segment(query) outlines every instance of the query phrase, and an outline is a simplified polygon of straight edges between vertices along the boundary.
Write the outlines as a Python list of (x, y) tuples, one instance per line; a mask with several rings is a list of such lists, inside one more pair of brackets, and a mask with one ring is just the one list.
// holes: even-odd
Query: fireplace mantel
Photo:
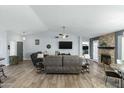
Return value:
[(116, 47), (100, 47), (102, 46), (98, 47), (100, 49), (114, 49)]

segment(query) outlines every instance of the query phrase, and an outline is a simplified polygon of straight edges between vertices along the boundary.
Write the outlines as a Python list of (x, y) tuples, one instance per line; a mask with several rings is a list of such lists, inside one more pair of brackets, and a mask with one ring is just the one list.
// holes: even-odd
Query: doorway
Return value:
[(86, 57), (84, 58), (90, 58), (89, 51), (89, 42), (87, 41), (83, 42), (82, 43), (82, 55)]
[(23, 42), (17, 42), (17, 53), (18, 59), (19, 61), (23, 61)]

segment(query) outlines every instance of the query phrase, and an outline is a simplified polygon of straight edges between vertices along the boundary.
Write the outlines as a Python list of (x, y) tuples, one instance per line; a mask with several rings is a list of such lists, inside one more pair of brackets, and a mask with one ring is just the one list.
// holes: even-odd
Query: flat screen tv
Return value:
[(88, 50), (88, 46), (83, 46), (83, 50)]
[(72, 49), (72, 42), (70, 41), (60, 41), (59, 44), (59, 49)]

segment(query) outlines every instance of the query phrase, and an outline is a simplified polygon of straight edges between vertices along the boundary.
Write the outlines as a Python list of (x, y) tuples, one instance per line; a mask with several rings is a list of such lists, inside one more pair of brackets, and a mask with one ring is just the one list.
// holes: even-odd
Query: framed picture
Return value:
[(38, 39), (35, 40), (35, 45), (40, 45), (40, 40)]

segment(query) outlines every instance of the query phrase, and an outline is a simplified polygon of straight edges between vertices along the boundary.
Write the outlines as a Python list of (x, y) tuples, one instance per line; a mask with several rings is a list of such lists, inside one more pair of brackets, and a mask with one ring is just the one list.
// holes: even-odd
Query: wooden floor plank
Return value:
[(100, 88), (111, 87), (117, 87), (117, 83), (116, 85), (114, 79), (109, 79), (109, 80), (106, 87), (105, 85), (104, 78), (104, 72), (103, 68), (96, 63), (94, 63), (92, 62), (90, 66), (90, 73), (71, 74), (46, 74), (42, 72), (43, 73), (37, 73), (36, 70), (32, 64), (31, 61), (25, 61), (17, 65), (9, 66), (5, 68), (5, 72), (8, 77), (7, 79), (3, 79), (4, 83), (3, 82), (2, 87), (7, 88), (97, 88), (102, 87)]

